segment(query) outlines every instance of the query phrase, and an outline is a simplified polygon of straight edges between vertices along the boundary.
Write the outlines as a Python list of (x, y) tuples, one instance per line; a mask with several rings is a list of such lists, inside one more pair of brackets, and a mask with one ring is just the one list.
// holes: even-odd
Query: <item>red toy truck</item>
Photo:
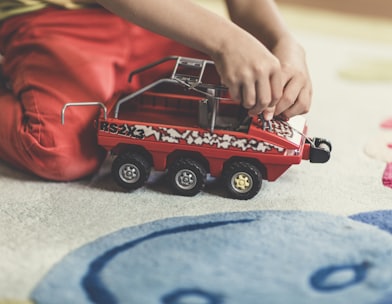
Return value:
[(132, 72), (129, 80), (136, 74), (163, 64), (173, 64), (173, 71), (170, 76), (159, 79), (147, 86), (118, 100), (110, 108), (100, 103), (69, 103), (64, 106), (61, 120), (64, 124), (64, 112), (68, 106), (79, 105), (100, 105), (103, 109), (102, 114), (97, 121), (97, 129), (98, 143), (116, 156), (112, 165), (112, 173), (115, 180), (121, 187), (131, 190), (141, 187), (148, 179), (152, 168), (158, 171), (167, 171), (168, 179), (174, 193), (187, 196), (193, 196), (200, 192), (205, 186), (207, 174), (216, 177), (220, 177), (230, 197), (238, 199), (250, 199), (259, 192), (263, 180), (274, 181), (286, 171), (291, 165), (300, 163), (302, 159), (317, 163), (327, 162), (330, 157), (331, 145), (327, 140), (306, 137), (307, 128), (304, 117), (298, 116), (287, 121), (276, 119), (268, 122), (259, 117), (248, 117), (246, 111), (228, 96), (227, 88), (214, 81), (204, 81), (214, 73), (214, 62), (206, 60), (171, 56)]

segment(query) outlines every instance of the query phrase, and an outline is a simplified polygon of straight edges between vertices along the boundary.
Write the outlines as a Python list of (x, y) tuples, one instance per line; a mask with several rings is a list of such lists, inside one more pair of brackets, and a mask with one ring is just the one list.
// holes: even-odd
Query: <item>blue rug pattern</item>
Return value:
[(281, 303), (332, 303), (381, 304), (392, 303), (392, 232), (391, 225), (392, 211), (383, 211), (354, 215), (349, 218), (320, 213), (295, 211), (256, 211), (252, 212), (223, 213), (194, 217), (185, 217), (166, 219), (123, 229), (98, 239), (72, 252), (56, 265), (38, 285), (32, 293), (32, 298), (37, 304), (88, 303), (111, 304), (121, 303), (140, 304), (238, 304)]

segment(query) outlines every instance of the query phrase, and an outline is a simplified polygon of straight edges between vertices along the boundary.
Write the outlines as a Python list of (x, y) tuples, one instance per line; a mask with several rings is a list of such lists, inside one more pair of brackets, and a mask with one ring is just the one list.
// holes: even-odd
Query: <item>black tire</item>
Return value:
[(328, 140), (322, 139), (320, 139), (316, 141), (316, 147), (320, 149), (322, 149), (328, 152), (331, 152), (332, 150), (332, 145)]
[(226, 189), (230, 197), (235, 199), (246, 200), (253, 198), (257, 194), (261, 188), (262, 182), (262, 175), (260, 171), (257, 167), (250, 163), (243, 161), (239, 161), (231, 163), (224, 169), (223, 176), (223, 182)]
[(150, 175), (151, 169), (151, 165), (149, 161), (141, 153), (135, 152), (128, 152), (121, 154), (113, 161), (112, 168), (112, 174), (114, 179), (119, 186), (125, 189), (130, 190), (134, 190), (144, 185), (148, 179)]
[(174, 193), (179, 195), (186, 196), (194, 196), (200, 192), (205, 186), (207, 173), (203, 165), (196, 161), (192, 159), (186, 158), (180, 158), (172, 163), (168, 171), (168, 179), (169, 183), (172, 188)]

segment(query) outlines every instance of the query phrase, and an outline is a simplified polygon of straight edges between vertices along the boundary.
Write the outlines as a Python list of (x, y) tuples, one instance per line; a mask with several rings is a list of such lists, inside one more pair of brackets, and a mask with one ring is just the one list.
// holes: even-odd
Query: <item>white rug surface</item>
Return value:
[[(94, 179), (68, 183), (54, 183), (41, 180), (0, 163), (0, 299), (14, 299), (27, 300), (31, 291), (48, 271), (69, 252), (93, 240), (123, 228), (137, 225), (155, 220), (180, 216), (192, 216), (223, 212), (258, 210), (285, 210), (314, 211), (347, 216), (363, 212), (392, 209), (392, 189), (382, 185), (382, 176), (386, 161), (373, 159), (364, 153), (365, 146), (379, 136), (381, 122), (392, 117), (392, 81), (361, 81), (342, 78), (340, 72), (350, 66), (355, 58), (378, 59), (390, 59), (392, 55), (392, 45), (389, 41), (353, 38), (311, 31), (311, 23), (308, 31), (302, 27), (294, 28), (295, 34), (307, 50), (309, 67), (313, 78), (314, 94), (312, 109), (307, 116), (310, 135), (328, 138), (333, 144), (332, 158), (327, 164), (311, 164), (305, 161), (291, 168), (275, 182), (264, 182), (260, 193), (252, 200), (240, 201), (224, 198), (216, 184), (212, 182), (204, 192), (192, 198), (173, 196), (160, 181), (159, 176), (145, 187), (132, 193), (125, 193), (116, 186), (105, 167)], [(385, 148), (380, 141), (374, 141), (380, 145), (380, 150)], [(392, 131), (386, 141), (392, 142)]]

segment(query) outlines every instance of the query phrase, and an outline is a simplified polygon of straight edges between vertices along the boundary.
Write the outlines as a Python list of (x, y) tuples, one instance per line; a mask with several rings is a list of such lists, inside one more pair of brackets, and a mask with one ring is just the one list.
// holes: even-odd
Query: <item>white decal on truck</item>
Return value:
[(110, 123), (102, 121), (100, 125), (99, 131), (122, 136), (140, 139), (145, 139), (153, 136), (156, 141), (180, 144), (182, 139), (184, 141), (189, 145), (194, 145), (201, 146), (206, 145), (211, 146), (215, 146), (219, 149), (239, 148), (243, 151), (250, 150), (261, 152), (266, 152), (275, 149), (281, 153), (285, 150), (281, 147), (253, 139), (241, 138), (228, 134), (220, 135), (213, 133), (202, 131), (190, 130), (180, 131), (174, 128), (155, 127), (142, 125), (134, 125)]

